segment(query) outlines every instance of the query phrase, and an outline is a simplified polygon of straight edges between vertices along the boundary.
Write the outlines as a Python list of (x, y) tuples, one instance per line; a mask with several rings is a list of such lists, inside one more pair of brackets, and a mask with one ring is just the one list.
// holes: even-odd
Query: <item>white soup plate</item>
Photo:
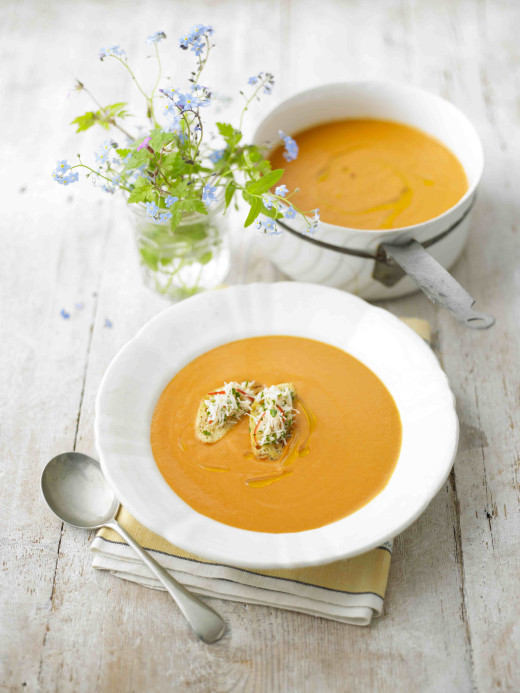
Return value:
[[(411, 329), (384, 309), (373, 307), (360, 298), (333, 288), (294, 282), (251, 284), (203, 293), (171, 307), (150, 321), (115, 357), (104, 376), (96, 402), (95, 437), (103, 471), (123, 506), (145, 526), (184, 550), (216, 562), (251, 568), (290, 568), (322, 564), (359, 554), (375, 547), (405, 530), (424, 510), (448, 477), (457, 447), (458, 421), (447, 379), (431, 349)], [(394, 398), (402, 419), (403, 441), (395, 471), (384, 490), (360, 510), (336, 522), (308, 531), (275, 534), (249, 531), (228, 526), (196, 512), (175, 494), (161, 475), (153, 457), (150, 442), (150, 424), (158, 398), (172, 377), (193, 359), (215, 347), (235, 340), (264, 335), (293, 335), (322, 341), (344, 350), (364, 363), (380, 378)]]

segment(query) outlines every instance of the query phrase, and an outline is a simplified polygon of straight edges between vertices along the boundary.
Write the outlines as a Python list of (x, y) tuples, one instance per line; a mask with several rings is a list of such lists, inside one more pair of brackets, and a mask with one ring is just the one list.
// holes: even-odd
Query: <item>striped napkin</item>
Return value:
[[(392, 550), (391, 542), (358, 556), (324, 565), (298, 569), (254, 571), (221, 564), (192, 555), (174, 546), (139, 523), (125, 508), (121, 507), (117, 519), (138, 542), (153, 554), (156, 559), (169, 573), (193, 592), (205, 596), (277, 607), (321, 617), (352, 625), (368, 626), (373, 618), (382, 615)], [(112, 530), (103, 527), (97, 534), (91, 545), (94, 568), (109, 571), (116, 576), (156, 589), (163, 589), (162, 585), (155, 579), (129, 546)], [(427, 321), (416, 319), (403, 320), (426, 340), (430, 342), (430, 330)]]

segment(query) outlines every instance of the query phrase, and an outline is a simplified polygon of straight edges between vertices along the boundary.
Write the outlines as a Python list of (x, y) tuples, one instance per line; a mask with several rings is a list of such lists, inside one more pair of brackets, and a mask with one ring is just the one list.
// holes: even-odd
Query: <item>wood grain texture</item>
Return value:
[[(514, 691), (520, 689), (520, 607), (518, 598), (520, 507), (519, 382), (520, 342), (519, 155), (520, 5), (514, 0), (388, 0), (384, 2), (322, 0), (272, 0), (250, 4), (236, 0), (153, 0), (146, 2), (83, 0), (75, 3), (4, 0), (0, 7), (1, 123), (3, 133), (0, 279), (2, 347), (0, 353), (2, 452), (0, 459), (0, 691), (107, 691), (276, 692), (377, 691)], [(173, 44), (186, 26), (201, 21), (213, 23), (218, 35), (208, 79), (233, 95), (249, 75), (266, 68), (277, 75), (276, 99), (321, 82), (359, 78), (389, 78), (407, 81), (444, 95), (469, 114), (483, 138), (487, 168), (477, 204), (472, 239), (453, 273), (477, 299), (479, 308), (496, 314), (498, 324), (487, 334), (464, 330), (420, 295), (385, 304), (395, 314), (426, 317), (432, 324), (435, 346), (455, 392), (462, 429), (460, 449), (451, 478), (420, 519), (396, 540), (384, 617), (366, 630), (275, 609), (214, 601), (230, 625), (229, 635), (210, 648), (195, 640), (167, 596), (93, 571), (87, 534), (61, 525), (46, 509), (39, 497), (39, 475), (47, 458), (72, 447), (94, 454), (92, 429), (95, 393), (107, 364), (122, 345), (167, 303), (141, 286), (131, 227), (123, 203), (83, 183), (63, 190), (49, 178), (57, 157), (73, 157), (79, 145), (68, 123), (88, 102), (66, 93), (75, 76), (96, 87), (101, 99), (108, 100), (114, 77), (121, 100), (140, 103), (130, 83), (119, 78), (115, 65), (96, 61), (97, 48), (119, 42), (138, 59), (146, 56), (144, 36), (162, 27), (170, 35), (168, 75), (184, 74), (189, 61)], [(265, 241), (233, 216), (228, 220), (234, 255), (229, 283), (281, 278), (261, 253)], [(80, 148), (88, 152), (103, 136), (87, 133)], [(252, 109), (249, 133), (270, 102)], [(72, 315), (66, 322), (59, 317), (62, 307)]]

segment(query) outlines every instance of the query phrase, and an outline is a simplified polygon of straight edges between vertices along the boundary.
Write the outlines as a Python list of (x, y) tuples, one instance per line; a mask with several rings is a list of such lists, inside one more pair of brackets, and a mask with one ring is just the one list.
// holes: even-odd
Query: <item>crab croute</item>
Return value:
[(295, 397), (295, 388), (290, 382), (277, 385), (266, 387), (258, 393), (251, 407), (250, 415), (250, 426), (251, 446), (255, 457), (262, 459), (278, 460), (282, 454), (293, 425), (296, 411), (293, 407), (293, 401)]
[(208, 393), (200, 403), (196, 418), (195, 431), (196, 437), (203, 443), (214, 443), (221, 439), (232, 427), (238, 423), (242, 416), (249, 413), (256, 394), (252, 389), (254, 382), (248, 382), (239, 383), (232, 381), (213, 391)]

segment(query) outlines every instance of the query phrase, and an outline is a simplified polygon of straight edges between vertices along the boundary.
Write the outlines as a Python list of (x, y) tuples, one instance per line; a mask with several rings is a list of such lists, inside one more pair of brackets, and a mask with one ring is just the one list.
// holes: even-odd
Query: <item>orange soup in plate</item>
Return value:
[[(230, 342), (201, 355), (178, 372), (161, 394), (153, 415), (151, 430), (151, 443), (154, 458), (164, 479), (179, 497), (198, 512), (222, 523), (247, 530), (272, 533), (299, 532), (332, 523), (358, 510), (383, 490), (395, 469), (401, 446), (402, 429), (399, 413), (392, 397), (378, 377), (362, 363), (339, 348), (311, 339), (288, 336), (264, 336)], [(294, 386), (294, 423), (279, 460), (259, 459), (251, 451), (250, 416), (246, 414), (217, 442), (205, 444), (195, 436), (196, 416), (200, 401), (223, 382), (254, 382), (260, 386), (291, 382)]]

